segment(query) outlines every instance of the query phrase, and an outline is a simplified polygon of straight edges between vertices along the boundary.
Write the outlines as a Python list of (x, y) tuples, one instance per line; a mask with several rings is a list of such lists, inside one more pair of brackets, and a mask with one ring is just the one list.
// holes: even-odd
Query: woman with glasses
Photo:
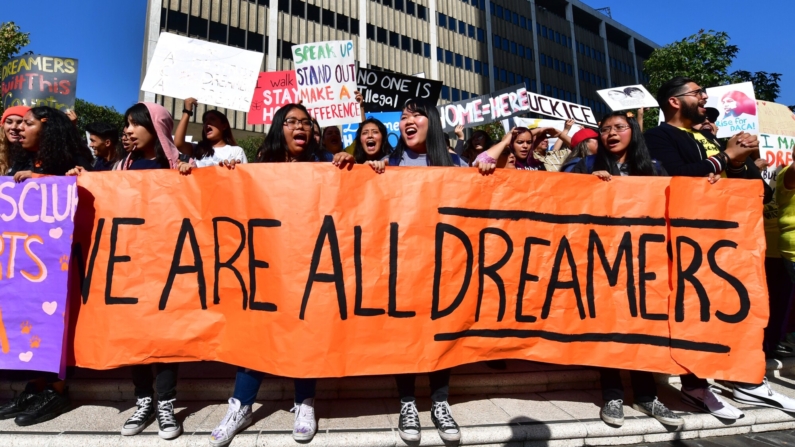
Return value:
[[(279, 109), (274, 115), (271, 128), (259, 150), (257, 162), (262, 163), (307, 162), (331, 162), (341, 167), (354, 163), (354, 158), (343, 151), (333, 155), (321, 149), (314, 137), (314, 123), (304, 106), (297, 104), (288, 104)], [(265, 374), (261, 372), (245, 368), (238, 368), (233, 396), (229, 400), (228, 412), (212, 433), (209, 441), (212, 446), (225, 446), (231, 443), (235, 435), (252, 423), (252, 408)], [(294, 405), (291, 411), (295, 413), (294, 425), (292, 435), (295, 440), (301, 442), (310, 442), (318, 428), (314, 413), (314, 402), (316, 387), (316, 379), (294, 379), (295, 392)]]
[[(635, 119), (627, 116), (626, 112), (614, 112), (602, 118), (596, 154), (587, 156), (576, 165), (572, 172), (593, 174), (605, 181), (610, 181), (613, 176), (654, 176), (667, 175), (661, 165), (652, 159), (645, 144), (639, 125)], [(633, 408), (656, 419), (666, 425), (679, 427), (684, 423), (683, 419), (675, 414), (657, 399), (657, 389), (652, 373), (644, 371), (630, 371), (634, 398)], [(624, 390), (619, 370), (610, 368), (599, 368), (604, 405), (599, 415), (606, 424), (620, 427), (624, 422), (623, 404)]]

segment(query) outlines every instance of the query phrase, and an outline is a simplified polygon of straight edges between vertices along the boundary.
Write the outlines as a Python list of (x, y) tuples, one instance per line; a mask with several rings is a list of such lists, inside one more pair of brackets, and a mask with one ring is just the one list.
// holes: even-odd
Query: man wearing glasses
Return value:
[[(704, 88), (684, 77), (675, 77), (662, 85), (658, 91), (657, 99), (666, 122), (645, 132), (644, 136), (652, 158), (660, 162), (670, 176), (709, 177), (712, 183), (723, 177), (756, 180), (761, 181), (765, 188), (764, 203), (772, 201), (772, 191), (762, 179), (760, 171), (749, 156), (760, 148), (756, 136), (741, 132), (729, 139), (725, 147), (708, 131), (696, 130), (707, 118), (706, 104), (708, 96)], [(716, 395), (709, 387), (709, 382), (692, 374), (681, 376), (681, 393), (683, 402), (723, 419), (739, 419), (744, 413)], [(787, 411), (795, 411), (795, 401), (773, 390), (764, 379), (763, 384), (748, 384), (734, 383), (733, 398), (740, 402), (777, 408)], [(781, 334), (775, 335), (776, 330), (765, 330), (765, 354), (777, 354), (775, 350), (780, 341)], [(770, 300), (771, 316), (777, 313), (787, 313), (789, 294), (781, 294), (782, 298), (774, 297)], [(779, 262), (774, 266), (781, 265), (781, 259), (769, 258)], [(766, 259), (766, 269), (770, 275), (769, 263)], [(779, 273), (778, 278), (787, 277)]]

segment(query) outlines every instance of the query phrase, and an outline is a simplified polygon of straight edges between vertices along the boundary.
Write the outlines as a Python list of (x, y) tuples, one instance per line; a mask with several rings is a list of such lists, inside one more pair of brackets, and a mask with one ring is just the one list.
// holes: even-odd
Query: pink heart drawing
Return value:
[(59, 227), (48, 230), (51, 238), (55, 239), (59, 239), (62, 235), (63, 233), (63, 229)]
[(28, 362), (32, 359), (33, 355), (33, 352), (29, 351), (28, 352), (20, 353), (19, 356), (19, 360), (23, 362)]
[(42, 308), (45, 313), (49, 315), (53, 315), (56, 312), (58, 304), (55, 300), (51, 302), (45, 302), (42, 304)]

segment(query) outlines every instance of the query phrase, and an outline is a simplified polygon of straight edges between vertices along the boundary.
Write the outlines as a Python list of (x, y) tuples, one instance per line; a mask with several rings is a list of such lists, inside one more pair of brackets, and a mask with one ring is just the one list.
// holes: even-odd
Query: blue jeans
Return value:
[[(239, 368), (236, 375), (235, 388), (233, 393), (233, 397), (241, 402), (241, 405), (252, 405), (255, 401), (260, 386), (264, 378), (265, 373), (243, 368)], [(316, 389), (316, 379), (294, 379), (295, 397), (293, 402), (300, 403), (308, 398), (314, 398)]]

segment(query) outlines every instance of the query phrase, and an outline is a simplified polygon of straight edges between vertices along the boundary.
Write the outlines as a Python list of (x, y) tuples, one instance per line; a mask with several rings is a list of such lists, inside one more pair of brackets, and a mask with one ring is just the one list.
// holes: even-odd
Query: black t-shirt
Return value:
[(128, 169), (131, 170), (138, 170), (159, 169), (163, 169), (163, 166), (156, 160), (143, 159), (139, 159), (132, 162)]
[(102, 157), (97, 157), (94, 162), (91, 169), (95, 172), (106, 171), (111, 171), (115, 163), (116, 162), (110, 162), (106, 160)]

